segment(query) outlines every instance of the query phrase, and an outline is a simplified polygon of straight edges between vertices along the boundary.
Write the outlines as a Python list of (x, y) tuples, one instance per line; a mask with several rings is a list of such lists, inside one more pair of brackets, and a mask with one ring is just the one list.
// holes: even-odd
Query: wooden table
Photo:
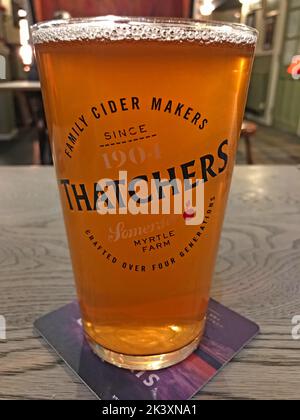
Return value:
[[(214, 379), (197, 398), (202, 399), (300, 399), (300, 341), (293, 341), (291, 334), (293, 317), (300, 314), (300, 169), (295, 167), (270, 166), (266, 167), (236, 167), (232, 193), (223, 235), (212, 295), (218, 300), (260, 324), (262, 332), (260, 336)], [(38, 336), (33, 330), (32, 325), (35, 319), (71, 301), (75, 296), (72, 276), (53, 168), (17, 168), (0, 168), (0, 313), (7, 318), (8, 334), (7, 343), (0, 343), (0, 398), (20, 399), (93, 399), (92, 395)]]

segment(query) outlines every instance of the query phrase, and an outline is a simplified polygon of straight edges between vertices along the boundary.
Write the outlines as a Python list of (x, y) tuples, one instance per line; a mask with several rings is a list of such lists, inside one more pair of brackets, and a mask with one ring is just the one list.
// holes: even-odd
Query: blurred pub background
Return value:
[(29, 35), (29, 26), (33, 23), (54, 18), (93, 16), (110, 14), (136, 16), (192, 17), (200, 19), (245, 23), (258, 29), (260, 33), (242, 133), (237, 158), (237, 164), (300, 164), (300, 0), (62, 0), (0, 0), (0, 165), (15, 165), (48, 164), (52, 163), (41, 97), (40, 88)]

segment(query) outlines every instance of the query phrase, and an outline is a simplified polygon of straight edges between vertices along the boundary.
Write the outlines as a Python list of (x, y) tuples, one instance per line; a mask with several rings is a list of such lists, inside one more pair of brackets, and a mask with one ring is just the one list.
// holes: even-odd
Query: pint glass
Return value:
[[(120, 367), (136, 370), (154, 370), (175, 364), (189, 356), (198, 346), (204, 331), (211, 284), (243, 116), (257, 35), (256, 31), (244, 26), (193, 21), (135, 18), (102, 17), (93, 19), (48, 22), (36, 25), (32, 31), (40, 75), (49, 131), (85, 334), (94, 352), (103, 359)], [(185, 199), (183, 193), (197, 190), (200, 198), (195, 205), (194, 199)], [(180, 199), (183, 207), (177, 211)]]

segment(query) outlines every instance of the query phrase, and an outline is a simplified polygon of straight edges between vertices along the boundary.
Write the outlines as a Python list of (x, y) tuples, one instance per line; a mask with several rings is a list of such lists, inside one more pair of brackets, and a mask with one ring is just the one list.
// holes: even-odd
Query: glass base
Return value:
[(177, 364), (189, 357), (198, 347), (203, 335), (204, 327), (199, 336), (186, 346), (176, 351), (164, 354), (145, 356), (138, 356), (121, 354), (107, 349), (97, 343), (87, 335), (86, 336), (89, 343), (94, 353), (102, 360), (121, 368), (137, 371), (153, 371), (169, 367)]

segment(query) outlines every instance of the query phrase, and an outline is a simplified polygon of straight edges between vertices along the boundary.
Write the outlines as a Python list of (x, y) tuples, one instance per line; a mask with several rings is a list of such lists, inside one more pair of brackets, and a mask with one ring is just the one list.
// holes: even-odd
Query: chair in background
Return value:
[(257, 126), (255, 123), (245, 120), (243, 123), (242, 127), (241, 136), (245, 141), (246, 151), (246, 158), (247, 162), (250, 166), (254, 164), (251, 140), (254, 135), (256, 134), (257, 130)]

